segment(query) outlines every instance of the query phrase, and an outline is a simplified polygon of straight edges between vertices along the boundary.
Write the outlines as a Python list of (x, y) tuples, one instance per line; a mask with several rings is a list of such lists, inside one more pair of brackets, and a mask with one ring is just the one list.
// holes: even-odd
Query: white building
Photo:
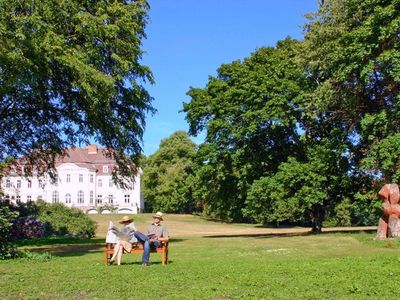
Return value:
[(85, 149), (75, 148), (69, 149), (66, 156), (56, 163), (57, 177), (54, 183), (49, 176), (35, 177), (37, 176), (27, 177), (17, 174), (17, 172), (9, 172), (2, 177), (2, 190), (6, 198), (12, 202), (20, 202), (25, 203), (31, 201), (35, 201), (40, 199), (52, 203), (62, 203), (70, 207), (77, 207), (89, 213), (97, 213), (99, 210), (103, 213), (110, 213), (109, 209), (99, 209), (107, 206), (115, 209), (117, 213), (137, 213), (143, 210), (143, 202), (141, 198), (140, 185), (140, 171), (135, 177), (130, 180), (129, 186), (123, 189), (114, 184), (111, 173), (116, 164), (114, 160), (106, 157), (103, 152), (104, 149), (98, 149), (96, 145), (91, 145)]

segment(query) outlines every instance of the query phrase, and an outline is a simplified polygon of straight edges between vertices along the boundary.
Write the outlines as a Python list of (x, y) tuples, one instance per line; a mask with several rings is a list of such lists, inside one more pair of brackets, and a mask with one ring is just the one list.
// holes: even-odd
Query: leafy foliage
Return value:
[(356, 166), (374, 181), (379, 178), (384, 182), (397, 181), (399, 168), (397, 143), (400, 130), (399, 90), (400, 50), (399, 30), (400, 24), (400, 1), (371, 0), (365, 1), (350, 0), (346, 1), (327, 0), (315, 14), (310, 15), (310, 21), (306, 28), (303, 56), (311, 77), (317, 84), (312, 98), (307, 109), (321, 116), (322, 114), (329, 122), (342, 124), (342, 130), (348, 133), (354, 145), (352, 151)]
[(289, 39), (279, 42), (275, 48), (261, 48), (244, 60), (220, 66), (217, 77), (211, 77), (205, 89), (191, 88), (188, 93), (192, 102), (183, 104), (191, 135), (206, 131), (206, 140), (199, 148), (196, 172), (196, 192), (203, 200), (206, 213), (225, 219), (238, 220), (244, 217), (257, 222), (312, 222), (314, 230), (320, 231), (325, 216), (336, 225), (371, 224), (380, 215), (375, 193), (383, 183), (398, 182), (400, 175), (400, 112), (399, 108), (400, 58), (400, 2), (380, 0), (328, 0), (321, 1), (318, 11), (309, 15), (309, 22), (305, 26), (305, 39), (299, 43)]
[(161, 141), (159, 149), (146, 160), (143, 176), (143, 190), (145, 198), (145, 202), (147, 209), (155, 211), (160, 210), (166, 212), (177, 212), (181, 213), (193, 211), (196, 205), (193, 196), (192, 184), (193, 178), (193, 162), (196, 152), (196, 146), (190, 139), (186, 133), (182, 131), (177, 131), (169, 137)]
[(248, 189), (253, 181), (276, 171), (280, 163), (286, 160), (289, 155), (295, 155), (301, 150), (296, 144), (299, 136), (296, 125), (299, 117), (303, 91), (307, 86), (307, 81), (304, 77), (301, 69), (295, 59), (299, 43), (289, 38), (278, 43), (276, 47), (260, 48), (247, 59), (220, 66), (217, 77), (210, 77), (209, 81), (204, 89), (191, 88), (188, 93), (191, 98), (190, 103), (184, 103), (184, 110), (187, 114), (186, 118), (190, 126), (190, 133), (196, 135), (205, 130), (206, 134), (205, 143), (201, 145), (198, 153), (199, 167), (196, 172), (197, 184), (196, 193), (203, 201), (206, 209), (220, 218), (238, 220), (243, 219), (242, 210)]
[(38, 203), (38, 218), (45, 224), (46, 230), (47, 235), (51, 234), (62, 235), (67, 234), (80, 237), (93, 237), (97, 226), (95, 222), (91, 220), (88, 216), (78, 209), (76, 208), (70, 208), (66, 207), (62, 204), (51, 204), (43, 202)]
[(0, 203), (0, 259), (5, 259), (12, 258), (16, 256), (16, 249), (12, 241), (12, 234), (11, 236), (13, 221), (18, 217), (18, 213), (11, 210), (6, 204)]
[(58, 155), (64, 155), (63, 150), (78, 143), (88, 143), (94, 139), (109, 149), (108, 154), (116, 159), (119, 165), (118, 173), (125, 175), (130, 174), (130, 160), (123, 155), (128, 153), (135, 162), (141, 151), (141, 140), (145, 123), (145, 113), (154, 111), (151, 105), (151, 98), (143, 86), (144, 81), (154, 82), (149, 68), (140, 64), (142, 53), (141, 47), (149, 6), (145, 0), (129, 1), (79, 1), (73, 0), (61, 1), (29, 1), (1, 0), (0, 5), (0, 83), (1, 87), (0, 92), (0, 160), (7, 156), (27, 155), (28, 165), (35, 165), (38, 171), (44, 172), (49, 167), (54, 169), (54, 158)]

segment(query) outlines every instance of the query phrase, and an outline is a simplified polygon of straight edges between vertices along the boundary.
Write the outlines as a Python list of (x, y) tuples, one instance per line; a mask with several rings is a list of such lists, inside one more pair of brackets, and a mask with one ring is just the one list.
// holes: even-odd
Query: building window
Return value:
[(113, 187), (113, 180), (111, 179), (109, 179), (109, 187)]
[(129, 204), (130, 202), (130, 195), (128, 194), (126, 195), (124, 195), (125, 204)]
[(102, 195), (97, 195), (97, 202), (98, 204), (102, 204)]
[(6, 188), (10, 188), (11, 186), (11, 182), (8, 178), (6, 181)]
[(52, 196), (52, 203), (58, 203), (59, 201), (59, 192), (57, 191), (53, 191)]
[(68, 174), (66, 176), (66, 182), (69, 183), (71, 182), (71, 176), (72, 175)]
[(111, 194), (112, 195), (108, 195), (108, 202), (109, 204), (113, 204), (113, 195)]
[(38, 187), (43, 189), (44, 187), (44, 183), (42, 179), (39, 179), (38, 182)]
[(71, 202), (71, 196), (68, 192), (65, 196), (65, 203), (70, 204)]
[(90, 204), (93, 204), (93, 191), (90, 191)]
[(43, 200), (42, 195), (38, 195), (37, 198), (38, 201), (42, 201)]
[(32, 181), (30, 180), (28, 180), (28, 188), (31, 188), (32, 186)]
[(84, 192), (82, 191), (78, 191), (77, 198), (77, 200), (79, 204), (83, 204), (84, 202)]
[(98, 187), (102, 187), (102, 179), (98, 179)]
[(32, 196), (31, 195), (27, 195), (27, 201), (28, 203), (32, 201)]
[(16, 202), (17, 204), (21, 203), (21, 196), (17, 195), (16, 198)]
[(110, 168), (106, 165), (104, 165), (103, 168), (103, 173), (108, 173), (109, 169)]
[(90, 176), (90, 183), (93, 183), (94, 181), (94, 176), (92, 173)]
[(79, 182), (83, 182), (83, 174), (79, 174)]
[(17, 188), (21, 188), (21, 180), (17, 180)]

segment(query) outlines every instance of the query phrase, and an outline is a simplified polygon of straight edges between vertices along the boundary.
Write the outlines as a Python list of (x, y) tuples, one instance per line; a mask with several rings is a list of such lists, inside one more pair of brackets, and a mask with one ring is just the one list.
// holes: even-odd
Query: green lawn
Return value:
[[(309, 235), (285, 236), (275, 236), (269, 233), (261, 234), (257, 227), (253, 227), (255, 235), (247, 233), (251, 226), (241, 224), (231, 225), (207, 221), (191, 216), (169, 216), (166, 221), (171, 232), (170, 256), (171, 264), (162, 267), (159, 254), (152, 254), (152, 266), (143, 269), (140, 264), (140, 255), (125, 255), (121, 266), (104, 266), (101, 245), (103, 241), (103, 232), (96, 239), (84, 241), (55, 240), (38, 243), (34, 246), (25, 245), (22, 248), (41, 253), (49, 252), (53, 255), (31, 255), (32, 258), (0, 262), (0, 299), (148, 299), (152, 298), (173, 299), (334, 299), (392, 299), (397, 296), (392, 293), (397, 289), (400, 272), (400, 242), (396, 240), (373, 241), (374, 234), (358, 233)], [(148, 214), (136, 217), (137, 226), (141, 228), (152, 218)], [(100, 229), (111, 218), (117, 219), (121, 216), (93, 216), (101, 224)], [(198, 229), (193, 235), (188, 235), (185, 229), (191, 226)], [(223, 236), (220, 232), (234, 233), (239, 230), (237, 234)]]

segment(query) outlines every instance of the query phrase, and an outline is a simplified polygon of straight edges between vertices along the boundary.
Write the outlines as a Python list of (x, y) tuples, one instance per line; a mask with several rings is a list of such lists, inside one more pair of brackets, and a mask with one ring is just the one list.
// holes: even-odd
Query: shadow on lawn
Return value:
[(353, 228), (355, 229), (347, 228), (346, 229), (340, 228), (329, 228), (329, 230), (324, 231), (320, 233), (316, 233), (309, 229), (308, 231), (288, 232), (283, 232), (261, 233), (237, 234), (212, 235), (204, 236), (202, 237), (207, 238), (236, 238), (240, 237), (247, 238), (245, 237), (252, 238), (262, 238), (285, 237), (305, 236), (312, 235), (322, 235), (336, 233), (367, 233), (376, 232), (376, 228)]
[[(56, 238), (52, 239), (46, 239), (28, 240), (20, 243), (19, 246), (23, 246), (22, 250), (31, 252), (42, 253), (46, 252), (52, 255), (62, 257), (82, 256), (91, 253), (99, 253), (104, 251), (105, 242), (104, 238), (82, 239), (65, 239)], [(176, 243), (184, 241), (186, 239), (178, 238), (169, 239), (170, 243)]]

